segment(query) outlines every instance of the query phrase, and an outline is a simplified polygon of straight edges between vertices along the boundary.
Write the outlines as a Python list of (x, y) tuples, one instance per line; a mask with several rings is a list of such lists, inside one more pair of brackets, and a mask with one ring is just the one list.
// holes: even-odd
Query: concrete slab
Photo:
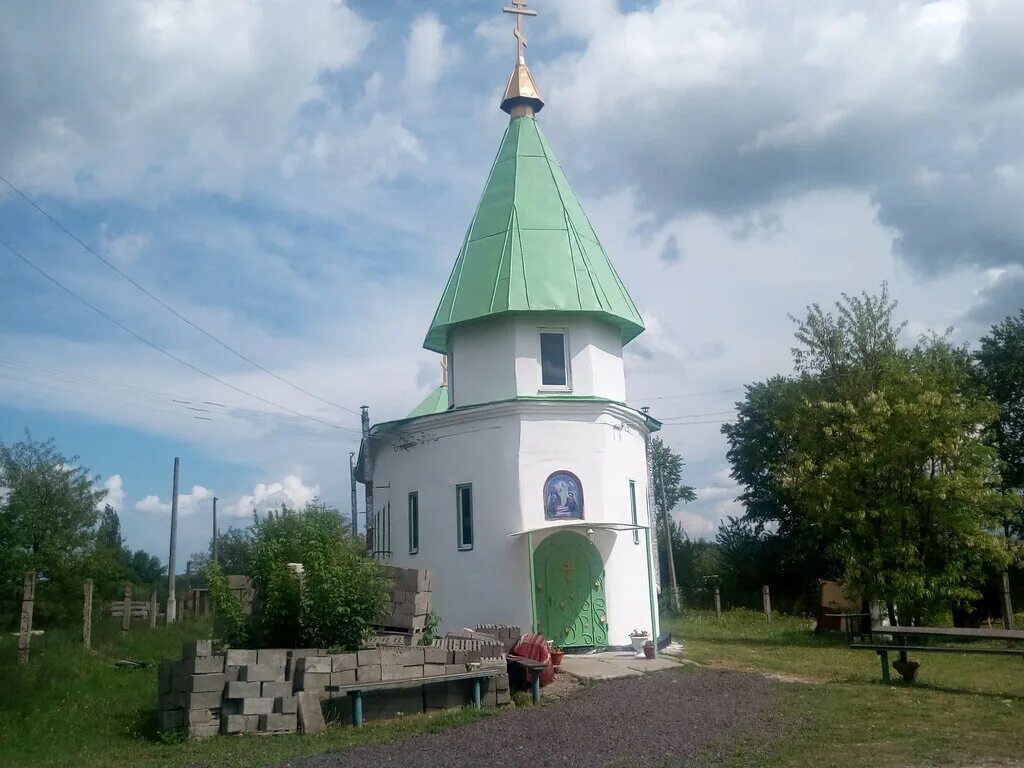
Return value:
[(631, 652), (608, 651), (604, 652), (573, 655), (568, 654), (562, 659), (561, 669), (566, 673), (588, 680), (604, 680), (628, 677), (637, 677), (646, 673), (682, 667), (681, 662), (661, 654), (658, 659), (639, 658)]

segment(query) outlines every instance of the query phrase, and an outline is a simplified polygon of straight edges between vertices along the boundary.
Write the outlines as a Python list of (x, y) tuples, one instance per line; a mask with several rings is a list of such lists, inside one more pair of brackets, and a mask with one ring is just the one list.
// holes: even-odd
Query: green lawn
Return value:
[(418, 716), (357, 729), (338, 727), (316, 736), (285, 735), (270, 737), (220, 737), (200, 743), (162, 742), (155, 730), (156, 670), (117, 670), (112, 663), (122, 658), (155, 662), (179, 658), (182, 641), (208, 635), (208, 626), (187, 622), (167, 628), (134, 630), (125, 638), (113, 624), (94, 629), (94, 652), (86, 653), (76, 633), (48, 633), (45, 638), (34, 638), (32, 660), (26, 668), (15, 665), (16, 640), (8, 635), (0, 641), (0, 765), (22, 768), (114, 768), (141, 766), (165, 768), (256, 768), (357, 744), (386, 741), (406, 734), (427, 732), (473, 721), (492, 713), (469, 710), (431, 718)]
[(768, 626), (760, 613), (736, 611), (717, 619), (713, 613), (696, 613), (670, 623), (675, 640), (683, 642), (685, 657), (703, 664), (777, 675), (780, 679), (779, 709), (774, 730), (722, 745), (707, 761), (717, 766), (893, 766), (955, 765), (974, 766), (993, 761), (1012, 760), (1011, 765), (1024, 765), (1024, 662), (1020, 657), (947, 654), (910, 654), (922, 663), (917, 684), (881, 684), (879, 658), (871, 652), (849, 650), (842, 636), (814, 636), (808, 620), (779, 616)]
[[(1024, 761), (1024, 664), (1020, 658), (923, 654), (919, 684), (883, 686), (875, 654), (848, 650), (842, 637), (816, 637), (808, 621), (779, 616), (769, 627), (753, 612), (731, 612), (721, 619), (699, 612), (669, 623), (676, 639), (684, 643), (686, 657), (702, 664), (765, 673), (779, 677), (777, 704), (768, 726), (752, 736), (725, 736), (702, 760), (709, 768), (741, 768), (757, 766), (827, 767), (958, 765), (979, 768), (1006, 759)], [(418, 716), (356, 729), (337, 727), (319, 736), (223, 737), (200, 743), (162, 742), (154, 731), (155, 670), (119, 671), (112, 662), (124, 658), (156, 662), (177, 657), (182, 641), (207, 635), (206, 625), (189, 623), (156, 630), (135, 629), (125, 638), (112, 624), (96, 628), (93, 653), (84, 652), (75, 633), (50, 633), (34, 641), (32, 663), (26, 667), (15, 666), (16, 640), (6, 635), (0, 643), (0, 765), (24, 768), (118, 768), (137, 765), (164, 768), (257, 768), (361, 743), (379, 742), (467, 723), (494, 713), (469, 711), (432, 718)]]

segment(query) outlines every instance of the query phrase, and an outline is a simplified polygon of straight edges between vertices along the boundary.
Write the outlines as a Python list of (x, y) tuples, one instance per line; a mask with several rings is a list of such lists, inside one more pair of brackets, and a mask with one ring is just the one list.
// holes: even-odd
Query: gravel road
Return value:
[(709, 742), (739, 731), (748, 732), (759, 727), (773, 700), (773, 683), (758, 675), (705, 669), (697, 671), (651, 673), (638, 678), (610, 681), (583, 689), (578, 693), (540, 708), (524, 708), (448, 731), (406, 738), (384, 745), (360, 747), (291, 764), (298, 768), (371, 768), (393, 766), (424, 768), (507, 768), (511, 766), (585, 768), (615, 764), (639, 768), (645, 766), (686, 766)]

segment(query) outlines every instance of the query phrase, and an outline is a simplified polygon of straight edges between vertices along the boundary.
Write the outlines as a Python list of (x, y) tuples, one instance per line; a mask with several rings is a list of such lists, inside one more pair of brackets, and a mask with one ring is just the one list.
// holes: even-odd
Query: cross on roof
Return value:
[(513, 33), (517, 40), (518, 56), (520, 61), (525, 61), (525, 49), (528, 44), (527, 39), (523, 30), (523, 16), (538, 16), (538, 11), (526, 8), (528, 0), (511, 0), (513, 7), (504, 7), (502, 12), (517, 15), (515, 32)]

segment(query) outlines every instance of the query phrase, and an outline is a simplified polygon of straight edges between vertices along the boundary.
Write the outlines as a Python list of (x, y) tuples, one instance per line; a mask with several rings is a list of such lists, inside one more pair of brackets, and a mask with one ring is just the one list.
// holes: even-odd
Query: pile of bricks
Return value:
[(158, 668), (158, 729), (163, 732), (185, 732), (189, 739), (206, 738), (217, 734), (219, 730), (223, 694), (226, 680), (224, 654), (212, 655), (210, 641), (196, 641), (184, 644), (181, 661), (160, 664)]
[(380, 624), (383, 630), (403, 633), (411, 637), (410, 644), (414, 643), (423, 633), (430, 613), (432, 589), (432, 576), (430, 571), (425, 569), (409, 569), (394, 567), (386, 567), (386, 574), (393, 584)]
[(502, 644), (505, 653), (507, 653), (515, 646), (522, 634), (520, 627), (512, 625), (496, 624), (487, 624), (485, 625), (478, 625), (475, 629), (475, 633), (493, 637)]
[(500, 645), (494, 641), (447, 637), (428, 647), (391, 646), (332, 655), (321, 649), (262, 650), (230, 650), (214, 655), (210, 641), (196, 641), (183, 645), (182, 660), (159, 665), (159, 729), (164, 732), (181, 732), (194, 740), (219, 734), (316, 732), (325, 726), (320, 703), (325, 702), (340, 722), (352, 723), (351, 700), (344, 692), (328, 692), (328, 687), (396, 681), (421, 681), (423, 685), (371, 692), (364, 697), (363, 714), (365, 720), (387, 719), (404, 715), (465, 707), (472, 702), (473, 684), (469, 680), (431, 682), (434, 678), (466, 672), (469, 664), (493, 671), (482, 687), (482, 703), (488, 707), (511, 703), (507, 673)]
[[(148, 601), (131, 601), (130, 615), (132, 619), (148, 619), (150, 612), (150, 606)], [(119, 600), (108, 603), (108, 610), (111, 617), (119, 619), (123, 617), (124, 613), (124, 600)]]

